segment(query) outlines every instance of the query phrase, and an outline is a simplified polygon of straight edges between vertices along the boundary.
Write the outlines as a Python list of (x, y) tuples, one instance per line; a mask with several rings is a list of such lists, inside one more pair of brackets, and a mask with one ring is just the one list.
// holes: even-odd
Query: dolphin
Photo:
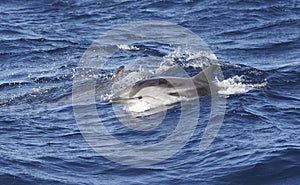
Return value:
[(128, 111), (137, 113), (146, 111), (163, 106), (170, 106), (175, 104), (183, 100), (189, 100), (197, 98), (214, 94), (217, 92), (217, 86), (212, 83), (212, 76), (218, 65), (211, 65), (203, 70), (195, 76), (187, 78), (169, 77), (164, 78), (162, 77), (156, 78), (152, 78), (138, 81), (132, 85), (119, 92), (110, 99), (110, 103), (114, 104), (117, 103), (125, 104)]

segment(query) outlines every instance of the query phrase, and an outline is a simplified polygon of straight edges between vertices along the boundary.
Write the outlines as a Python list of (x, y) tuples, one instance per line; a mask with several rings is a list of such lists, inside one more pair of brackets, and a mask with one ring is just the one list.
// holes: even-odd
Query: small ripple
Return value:
[[(300, 169), (299, 165), (300, 157), (300, 149), (285, 149), (283, 150), (277, 150), (269, 152), (269, 153), (255, 163), (247, 166), (242, 169), (220, 178), (220, 182), (230, 182), (233, 184), (264, 184), (277, 181), (281, 179), (289, 177), (298, 176)], [(252, 178), (248, 178), (251, 176)]]
[(7, 185), (9, 184), (14, 185), (12, 184), (21, 185), (29, 185), (34, 184), (34, 183), (24, 179), (22, 176), (14, 175), (7, 173), (2, 173), (4, 174), (0, 174), (0, 182), (3, 184), (7, 184)]
[(13, 81), (11, 82), (6, 82), (0, 83), (0, 90), (2, 90), (7, 87), (18, 87), (18, 88), (24, 85), (28, 85), (32, 83), (27, 81), (20, 82), (22, 81)]

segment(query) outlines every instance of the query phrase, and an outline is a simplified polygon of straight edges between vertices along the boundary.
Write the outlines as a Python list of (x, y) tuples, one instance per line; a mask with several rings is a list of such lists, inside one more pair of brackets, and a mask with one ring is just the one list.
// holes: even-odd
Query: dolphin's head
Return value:
[(154, 107), (155, 107), (154, 104), (156, 102), (152, 100), (156, 100), (152, 98), (154, 97), (148, 96), (141, 96), (137, 97), (132, 97), (128, 98), (118, 97), (113, 98), (109, 101), (112, 103), (119, 103), (125, 105), (125, 110), (129, 111), (130, 112), (137, 112), (135, 113), (143, 112), (149, 110)]
[(116, 96), (115, 96), (110, 99), (110, 103), (125, 103), (123, 104), (133, 102), (143, 101), (148, 98), (152, 96), (140, 95), (136, 95), (131, 97), (127, 96), (127, 94), (125, 91), (124, 93), (120, 93)]
[(142, 112), (151, 109), (171, 104), (178, 101), (179, 97), (173, 94), (175, 90), (166, 79), (160, 78), (162, 79), (156, 79), (154, 80), (150, 79), (142, 81), (139, 81), (133, 85), (121, 91), (115, 96), (110, 99), (110, 103), (121, 103), (126, 105), (129, 111), (138, 112)]
[(146, 111), (157, 107), (161, 105), (161, 102), (159, 97), (154, 97), (153, 94), (146, 92), (142, 92), (148, 89), (146, 88), (140, 92), (139, 92), (132, 96), (129, 96), (129, 94), (130, 90), (125, 90), (109, 100), (112, 103), (117, 103), (125, 105), (125, 109), (128, 111), (137, 113)]

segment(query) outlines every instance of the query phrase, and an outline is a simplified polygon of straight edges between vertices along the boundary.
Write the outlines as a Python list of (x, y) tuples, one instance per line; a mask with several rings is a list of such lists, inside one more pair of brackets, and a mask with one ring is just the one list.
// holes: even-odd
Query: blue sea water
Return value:
[[(172, 1), (120, 1), (43, 0), (39, 1), (5, 1), (0, 1), (0, 148), (0, 184), (63, 184), (67, 185), (82, 184), (266, 184), (300, 184), (300, 116), (299, 111), (300, 94), (300, 2), (296, 0), (286, 1), (257, 0), (201, 1), (194, 0)], [(198, 151), (199, 143), (206, 126), (209, 113), (209, 97), (202, 99), (200, 117), (195, 131), (184, 147), (171, 157), (156, 164), (135, 167), (123, 165), (111, 161), (95, 151), (84, 138), (75, 119), (71, 95), (76, 68), (85, 52), (93, 42), (108, 31), (122, 25), (138, 21), (150, 21), (152, 20), (169, 21), (191, 30), (206, 42), (219, 61), (225, 80), (221, 83), (227, 96), (226, 110), (223, 122), (218, 134), (211, 145), (204, 151)], [(155, 143), (164, 140), (166, 133), (173, 130), (178, 120), (178, 106), (166, 112), (166, 122), (155, 130), (138, 132), (122, 128), (115, 118), (112, 108), (107, 99), (96, 104), (104, 124), (116, 138), (128, 143), (142, 145), (144, 140)], [(107, 69), (99, 69), (99, 80), (112, 74), (113, 69), (128, 61), (145, 56), (168, 57), (175, 61), (193, 62), (194, 60), (161, 43), (150, 42), (131, 46), (122, 46), (125, 51), (117, 53), (114, 57), (116, 63)], [(202, 68), (189, 66), (185, 69), (191, 76)], [(147, 68), (149, 64), (144, 64), (143, 68)]]

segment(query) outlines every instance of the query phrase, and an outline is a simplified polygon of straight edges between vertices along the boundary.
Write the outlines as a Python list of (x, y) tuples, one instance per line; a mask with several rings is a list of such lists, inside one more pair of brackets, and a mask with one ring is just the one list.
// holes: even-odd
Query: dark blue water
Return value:
[[(289, 1), (254, 0), (248, 1), (234, 0), (222, 1), (83, 1), (44, 0), (27, 2), (19, 1), (1, 1), (0, 6), (0, 144), (0, 184), (148, 184), (299, 184), (300, 180), (300, 94), (300, 2), (295, 0)], [(222, 126), (213, 143), (204, 151), (200, 152), (198, 148), (201, 136), (205, 128), (209, 112), (204, 104), (210, 100), (203, 98), (202, 112), (196, 130), (185, 146), (173, 156), (157, 164), (137, 167), (120, 165), (105, 158), (93, 150), (85, 140), (78, 127), (74, 115), (71, 97), (74, 75), (78, 64), (85, 51), (100, 35), (113, 28), (134, 21), (145, 21), (148, 20), (163, 20), (178, 24), (194, 32), (206, 42), (219, 60), (225, 79), (243, 75), (244, 82), (252, 88), (240, 93), (231, 93), (227, 98), (226, 112)], [(129, 130), (119, 129), (120, 124), (116, 124), (110, 104), (106, 102), (97, 104), (98, 108), (108, 108), (104, 122), (119, 139), (140, 145), (142, 139), (151, 138), (153, 142), (159, 142), (165, 137), (165, 133), (160, 133), (156, 130), (137, 134)], [(162, 45), (141, 44), (137, 46), (143, 50), (124, 54), (127, 58), (148, 55), (165, 56), (169, 49)], [(176, 107), (166, 113), (171, 122), (158, 127), (166, 132), (172, 130), (177, 119)], [(196, 70), (188, 68), (189, 73), (194, 74)], [(113, 71), (108, 70), (101, 72), (108, 75)], [(115, 57), (122, 59), (122, 52)], [(240, 85), (234, 89), (244, 87)]]

